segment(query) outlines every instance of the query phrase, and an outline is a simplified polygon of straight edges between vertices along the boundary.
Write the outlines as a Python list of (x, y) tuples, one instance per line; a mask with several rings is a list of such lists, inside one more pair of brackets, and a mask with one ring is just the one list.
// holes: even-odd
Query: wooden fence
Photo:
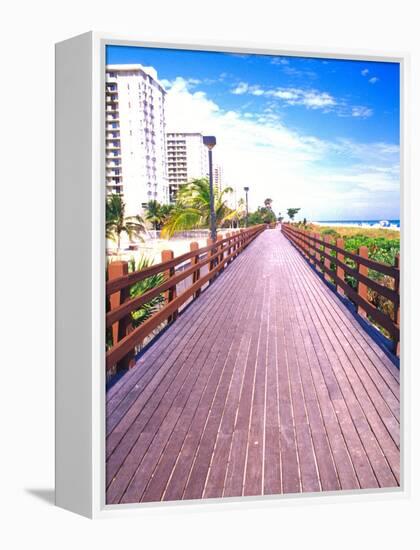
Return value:
[[(289, 224), (282, 224), (282, 232), (308, 260), (316, 269), (324, 274), (324, 279), (335, 285), (337, 290), (340, 294), (345, 295), (356, 305), (359, 314), (370, 319), (389, 333), (394, 343), (394, 352), (399, 355), (400, 327), (400, 304), (399, 283), (400, 279), (399, 256), (396, 257), (395, 267), (368, 258), (368, 249), (364, 246), (360, 247), (357, 254), (344, 249), (344, 239), (336, 239), (336, 244), (332, 244), (331, 237), (305, 231), (297, 229)], [(393, 303), (392, 314), (388, 315), (379, 309), (368, 300), (368, 288), (374, 291)], [(386, 287), (368, 276), (370, 269), (393, 279), (393, 288)], [(352, 287), (345, 279), (346, 274), (356, 280), (356, 288)], [(348, 265), (345, 260), (352, 260), (356, 266), (355, 268)]]
[[(106, 320), (106, 329), (112, 328), (113, 342), (106, 354), (106, 371), (115, 368), (119, 370), (130, 367), (134, 361), (136, 348), (163, 323), (174, 321), (181, 306), (188, 300), (197, 298), (205, 284), (209, 283), (253, 240), (266, 228), (265, 224), (228, 234), (224, 239), (220, 235), (215, 243), (209, 238), (206, 247), (198, 248), (198, 243), (192, 241), (189, 252), (175, 258), (171, 250), (162, 251), (162, 262), (142, 270), (128, 273), (128, 262), (110, 262), (108, 270), (108, 280), (106, 286), (107, 309)], [(164, 305), (147, 320), (134, 329), (132, 325), (132, 313), (162, 294), (164, 298)], [(130, 287), (157, 274), (164, 274), (163, 283), (136, 297), (130, 297)], [(177, 295), (177, 285), (190, 276), (192, 284)], [(209, 271), (203, 275), (204, 268)]]

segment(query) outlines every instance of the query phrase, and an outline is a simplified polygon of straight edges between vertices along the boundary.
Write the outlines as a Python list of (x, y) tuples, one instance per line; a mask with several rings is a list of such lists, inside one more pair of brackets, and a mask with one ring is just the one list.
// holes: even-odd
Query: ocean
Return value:
[(341, 226), (374, 228), (378, 228), (382, 227), (395, 230), (400, 230), (400, 220), (399, 219), (395, 220), (331, 220), (313, 221), (312, 223), (323, 226)]

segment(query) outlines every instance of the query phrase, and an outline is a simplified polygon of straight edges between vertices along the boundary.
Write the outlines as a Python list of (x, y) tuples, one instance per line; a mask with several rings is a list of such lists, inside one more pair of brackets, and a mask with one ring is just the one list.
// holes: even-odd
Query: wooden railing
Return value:
[[(333, 244), (330, 237), (297, 229), (289, 224), (282, 224), (282, 232), (308, 260), (319, 271), (323, 273), (326, 280), (336, 286), (337, 292), (348, 297), (357, 307), (357, 312), (364, 317), (368, 316), (372, 321), (387, 331), (394, 342), (394, 352), (399, 355), (400, 327), (400, 306), (399, 283), (400, 279), (399, 256), (396, 257), (395, 267), (368, 258), (368, 249), (364, 246), (360, 247), (357, 254), (344, 249), (344, 240), (340, 238)], [(368, 290), (369, 288), (393, 303), (392, 315), (389, 316), (378, 308), (368, 300)], [(393, 279), (393, 288), (386, 287), (368, 276), (370, 269)], [(345, 273), (356, 280), (356, 288), (352, 287), (345, 279)], [(352, 260), (356, 267), (349, 266), (345, 260)], [(335, 264), (334, 270), (330, 264)]]
[[(196, 242), (191, 243), (189, 252), (175, 258), (172, 251), (167, 250), (162, 252), (162, 262), (139, 271), (128, 273), (128, 262), (110, 262), (108, 270), (108, 280), (106, 286), (107, 307), (106, 322), (107, 330), (112, 328), (112, 345), (106, 354), (106, 368), (119, 370), (127, 368), (134, 362), (136, 348), (160, 326), (166, 322), (170, 323), (176, 319), (179, 309), (188, 300), (198, 298), (203, 286), (210, 282), (230, 263), (237, 257), (240, 252), (266, 228), (265, 224), (236, 231), (223, 238), (219, 236), (215, 242), (208, 238), (206, 247), (200, 248)], [(164, 295), (164, 304), (149, 319), (133, 329), (131, 314), (157, 297)], [(162, 283), (141, 295), (130, 298), (130, 288), (135, 284), (157, 274), (164, 274)], [(177, 285), (191, 276), (191, 284), (177, 296)], [(209, 271), (204, 274), (204, 268)]]

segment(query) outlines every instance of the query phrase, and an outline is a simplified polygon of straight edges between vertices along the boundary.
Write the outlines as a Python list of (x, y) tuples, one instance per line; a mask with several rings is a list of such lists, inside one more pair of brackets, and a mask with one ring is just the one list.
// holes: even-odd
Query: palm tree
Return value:
[(162, 204), (160, 208), (161, 222), (161, 224), (165, 224), (169, 218), (174, 208), (174, 204)]
[[(202, 178), (200, 179), (195, 179), (181, 187), (177, 194), (177, 199), (172, 211), (162, 230), (162, 236), (171, 237), (178, 230), (183, 230), (210, 226), (210, 188), (208, 178)], [(234, 191), (232, 188), (228, 187), (220, 191), (214, 187), (214, 205), (216, 217), (216, 225), (219, 226), (225, 222), (235, 218), (236, 211), (229, 209), (226, 203), (225, 195)]]
[(146, 220), (152, 223), (154, 227), (155, 231), (157, 231), (159, 227), (162, 222), (162, 217), (161, 206), (159, 202), (155, 200), (152, 200), (147, 203), (145, 216)]
[(301, 208), (288, 208), (287, 211), (288, 218), (292, 220), (293, 223), (294, 219), (294, 216), (299, 212)]
[(246, 206), (245, 199), (240, 197), (237, 203), (237, 207), (233, 214), (235, 214), (232, 220), (234, 222), (234, 227), (238, 227), (241, 225), (241, 221), (245, 220), (246, 216)]
[(120, 195), (113, 194), (107, 198), (106, 207), (106, 238), (117, 243), (117, 253), (119, 253), (121, 245), (121, 234), (125, 232), (131, 241), (135, 237), (143, 242), (141, 235), (145, 230), (143, 221), (140, 216), (125, 216), (125, 204)]

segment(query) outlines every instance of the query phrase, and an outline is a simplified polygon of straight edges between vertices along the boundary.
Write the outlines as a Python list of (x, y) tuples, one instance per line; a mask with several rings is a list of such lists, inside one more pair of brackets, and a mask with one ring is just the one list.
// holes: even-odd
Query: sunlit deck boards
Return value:
[(323, 283), (277, 228), (263, 232), (144, 354), (136, 366), (111, 388), (107, 397), (107, 504), (115, 503), (323, 491), (363, 488), (393, 487), (399, 485), (399, 371), (331, 290)]

